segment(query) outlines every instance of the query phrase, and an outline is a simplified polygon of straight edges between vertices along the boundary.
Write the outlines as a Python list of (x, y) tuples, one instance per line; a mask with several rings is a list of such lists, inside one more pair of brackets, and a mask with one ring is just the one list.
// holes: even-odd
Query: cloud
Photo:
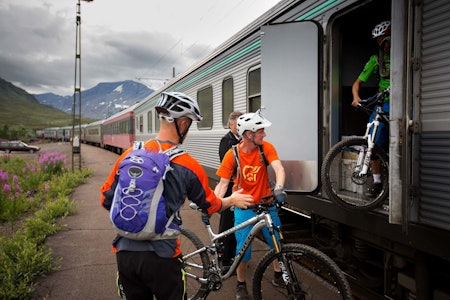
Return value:
[[(190, 2), (175, 0), (156, 2), (145, 0), (135, 0), (127, 2), (116, 0), (98, 1), (89, 3), (82, 1), (81, 44), (81, 79), (82, 89), (90, 88), (101, 82), (110, 82), (133, 79), (138, 77), (167, 79), (172, 77), (173, 67), (178, 75), (210, 52), (218, 45), (263, 12), (278, 0), (234, 0), (224, 1), (194, 0)], [(74, 89), (76, 26), (76, 0), (69, 4), (67, 0), (0, 0), (0, 77), (15, 84), (31, 93), (42, 93), (51, 92), (61, 95), (71, 95)]]
[[(60, 86), (62, 82), (70, 87), (69, 81), (73, 81), (74, 62), (68, 64), (71, 56), (74, 61), (75, 30), (72, 21), (70, 24), (64, 16), (49, 14), (44, 8), (20, 6), (13, 4), (0, 8), (0, 33), (2, 40), (0, 51), (0, 77), (19, 84), (27, 88), (39, 90), (43, 88)], [(70, 65), (72, 65), (72, 72), (67, 72)]]
[[(32, 7), (12, 5), (0, 8), (0, 24), (2, 40), (2, 45), (0, 49), (0, 77), (26, 88), (30, 92), (39, 93), (51, 90), (62, 95), (68, 95), (73, 93), (74, 86), (75, 58), (75, 39), (76, 25), (73, 17), (68, 17), (65, 11), (51, 13), (43, 7)], [(184, 45), (180, 39), (172, 35), (157, 31), (123, 31), (115, 32), (99, 26), (87, 28), (81, 24), (81, 51), (82, 89), (89, 88), (101, 82), (124, 80), (140, 77), (161, 78), (171, 78), (173, 66), (177, 70), (184, 70), (208, 51), (212, 50), (208, 45)]]

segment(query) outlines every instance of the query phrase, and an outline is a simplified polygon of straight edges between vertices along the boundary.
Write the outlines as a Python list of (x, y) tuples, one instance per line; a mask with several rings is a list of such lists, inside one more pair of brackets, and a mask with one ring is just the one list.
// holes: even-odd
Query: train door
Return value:
[(263, 114), (272, 122), (272, 126), (267, 129), (268, 138), (277, 148), (278, 152), (286, 171), (286, 188), (290, 191), (310, 193), (315, 191), (319, 186), (320, 154), (320, 145), (319, 141), (321, 124), (320, 100), (322, 87), (321, 81), (322, 33), (320, 24), (310, 21), (305, 21), (263, 26), (261, 32), (261, 102), (264, 109)]
[[(355, 7), (340, 13), (334, 18), (329, 29), (331, 38), (330, 49), (331, 53), (329, 77), (327, 79), (330, 84), (330, 116), (329, 133), (330, 147), (347, 136), (356, 135), (363, 136), (369, 116), (365, 112), (357, 110), (351, 105), (353, 99), (352, 94), (352, 85), (362, 71), (366, 63), (372, 55), (378, 55), (379, 50), (376, 40), (372, 38), (372, 29), (381, 22), (391, 20), (391, 7), (390, 0), (379, 0)], [(373, 95), (378, 91), (378, 83), (379, 75), (373, 75), (360, 87), (360, 97), (363, 99)]]
[[(390, 86), (390, 71), (391, 67), (390, 53), (386, 54), (378, 44), (376, 39), (372, 37), (372, 32), (376, 25), (386, 21), (391, 21), (391, 0), (370, 1), (361, 1), (335, 13), (327, 23), (327, 50), (326, 54), (327, 62), (324, 79), (327, 83), (324, 102), (326, 123), (324, 125), (324, 140), (327, 144), (324, 148), (324, 156), (336, 143), (354, 136), (364, 136), (371, 112), (353, 107), (352, 103), (353, 99), (352, 88), (357, 79), (360, 78), (356, 85), (359, 90), (359, 97), (363, 99), (373, 96), (380, 90), (379, 81), (384, 86)], [(342, 157), (342, 161), (334, 180), (340, 184), (341, 189), (348, 192), (345, 197), (357, 199), (362, 195), (366, 193), (371, 184), (364, 185), (348, 179), (352, 173), (352, 168), (357, 162), (352, 152), (346, 152)], [(359, 77), (365, 69), (364, 76)], [(386, 142), (386, 152), (389, 144)], [(392, 44), (390, 40), (385, 43)]]

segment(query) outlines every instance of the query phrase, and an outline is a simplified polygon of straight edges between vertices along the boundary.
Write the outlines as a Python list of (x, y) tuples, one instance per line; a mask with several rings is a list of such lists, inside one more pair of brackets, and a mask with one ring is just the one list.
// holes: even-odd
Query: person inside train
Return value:
[[(357, 107), (361, 99), (359, 93), (361, 85), (369, 80), (370, 76), (378, 76), (378, 88), (380, 92), (390, 88), (390, 41), (391, 25), (390, 21), (383, 21), (375, 26), (372, 32), (372, 36), (377, 42), (379, 49), (378, 54), (373, 54), (366, 63), (363, 70), (355, 81), (352, 86), (352, 91), (353, 97), (352, 106)], [(374, 181), (372, 186), (365, 192), (366, 196), (371, 197), (375, 197), (380, 193), (382, 188), (381, 179), (381, 164), (379, 159), (375, 159), (371, 161), (371, 167)], [(379, 130), (374, 140), (375, 144), (385, 149), (388, 147), (389, 135), (388, 128), (380, 121)], [(390, 98), (388, 95), (384, 100), (382, 107), (384, 111), (389, 114), (390, 108)], [(375, 107), (371, 116), (369, 122), (373, 121), (376, 113), (376, 107)]]
[[(237, 153), (232, 149), (228, 150), (223, 159), (221, 164), (216, 173), (221, 178), (214, 191), (218, 197), (222, 197), (226, 192), (232, 177), (234, 182), (234, 190), (239, 189), (243, 189), (243, 193), (249, 194), (253, 196), (255, 202), (260, 202), (263, 197), (271, 194), (267, 169), (268, 165), (272, 166), (276, 176), (276, 183), (274, 189), (274, 194), (278, 201), (283, 202), (287, 196), (284, 190), (285, 176), (285, 171), (274, 146), (270, 143), (264, 140), (266, 134), (264, 129), (273, 124), (263, 117), (259, 110), (258, 112), (244, 114), (239, 117), (237, 123), (237, 130), (242, 139), (236, 146)], [(251, 245), (245, 253), (237, 269), (237, 282), (236, 299), (249, 299), (248, 292), (246, 286), (246, 272), (248, 267), (248, 263), (251, 258)], [(252, 210), (247, 210), (236, 207), (234, 210), (235, 225), (239, 225), (257, 214)], [(235, 233), (237, 243), (236, 254), (241, 249), (248, 234), (252, 226), (249, 226), (240, 230)], [(277, 286), (284, 285), (279, 264), (274, 264), (274, 277), (271, 283)], [(271, 207), (270, 213), (276, 226), (281, 226), (281, 222), (275, 207)], [(264, 228), (263, 233), (268, 244), (273, 248), (273, 243), (271, 240), (266, 228)], [(236, 177), (234, 175), (236, 167)]]
[[(184, 279), (183, 263), (180, 258), (181, 252), (179, 240), (175, 237), (171, 239), (153, 240), (136, 240), (118, 235), (113, 242), (113, 249), (116, 254), (120, 282), (128, 300), (139, 299), (162, 299), (187, 299), (186, 290), (186, 283)], [(200, 209), (211, 214), (233, 206), (244, 209), (253, 202), (253, 197), (240, 190), (225, 198), (217, 197), (208, 185), (208, 176), (197, 160), (187, 153), (174, 157), (171, 161), (172, 170), (167, 173), (164, 183), (164, 191), (168, 217), (180, 209), (183, 205), (186, 198), (197, 204)], [(156, 138), (145, 142), (145, 148), (149, 151), (156, 151), (165, 150), (182, 143), (186, 137), (192, 122), (203, 120), (197, 101), (182, 93), (176, 92), (164, 92), (155, 107), (159, 115), (161, 126)], [(101, 203), (106, 209), (105, 196), (113, 187), (119, 163), (124, 159), (133, 148), (130, 148), (119, 157), (111, 171), (106, 181), (101, 188)], [(181, 215), (177, 219), (181, 224)]]

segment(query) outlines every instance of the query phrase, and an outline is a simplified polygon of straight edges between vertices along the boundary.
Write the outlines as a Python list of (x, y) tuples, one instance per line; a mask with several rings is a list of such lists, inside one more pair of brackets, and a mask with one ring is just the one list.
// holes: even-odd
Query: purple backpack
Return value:
[(171, 216), (167, 216), (165, 199), (164, 194), (164, 180), (167, 172), (171, 171), (170, 160), (173, 158), (186, 152), (176, 147), (171, 148), (163, 152), (152, 152), (145, 150), (143, 142), (135, 142), (133, 150), (119, 163), (118, 170), (118, 183), (114, 195), (110, 212), (110, 218), (112, 223), (120, 235), (131, 239), (140, 240), (151, 240), (175, 238), (179, 233), (179, 227), (172, 223), (176, 211)]

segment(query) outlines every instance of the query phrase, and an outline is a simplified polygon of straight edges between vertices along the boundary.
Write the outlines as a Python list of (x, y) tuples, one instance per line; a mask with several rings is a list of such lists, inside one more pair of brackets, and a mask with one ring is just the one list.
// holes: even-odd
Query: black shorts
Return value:
[(160, 300), (183, 299), (187, 299), (185, 292), (185, 279), (182, 258), (163, 258), (150, 251), (119, 251), (116, 255), (120, 281), (123, 286), (125, 295), (127, 300), (153, 299), (153, 296)]

